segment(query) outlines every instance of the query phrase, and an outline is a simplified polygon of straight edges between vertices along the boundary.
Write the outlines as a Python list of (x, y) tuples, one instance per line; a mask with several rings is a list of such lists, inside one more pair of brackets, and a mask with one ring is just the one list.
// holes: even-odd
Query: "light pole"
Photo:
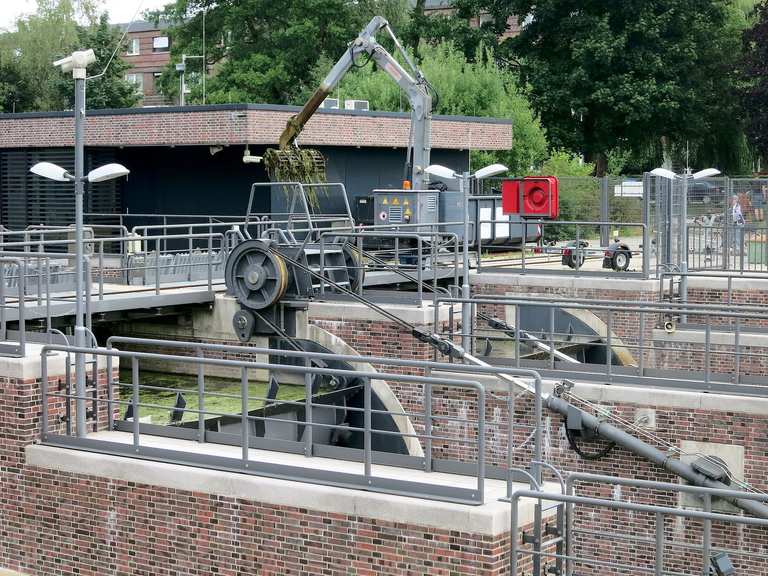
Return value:
[[(71, 56), (54, 62), (54, 66), (60, 66), (63, 72), (71, 72), (75, 81), (75, 105), (74, 114), (75, 136), (75, 175), (71, 174), (61, 167), (47, 162), (36, 163), (30, 170), (34, 174), (59, 182), (74, 182), (75, 188), (75, 345), (82, 348), (86, 346), (85, 329), (85, 316), (83, 223), (84, 181), (94, 183), (114, 179), (128, 174), (129, 170), (118, 164), (110, 164), (94, 169), (85, 177), (84, 172), (84, 146), (85, 92), (86, 67), (97, 60), (92, 50), (74, 51)], [(78, 436), (85, 436), (85, 356), (78, 352), (75, 356), (76, 366), (76, 376), (77, 412), (76, 429)]]
[[(497, 175), (508, 171), (507, 167), (501, 164), (493, 164), (480, 169), (473, 174), (468, 172), (458, 173), (444, 166), (435, 164), (427, 167), (425, 173), (436, 176), (445, 180), (457, 180), (459, 184), (459, 191), (462, 198), (463, 210), (463, 254), (462, 265), (463, 269), (461, 295), (463, 300), (461, 317), (462, 329), (462, 346), (466, 352), (471, 353), (471, 304), (467, 301), (470, 297), (469, 274), (469, 238), (470, 224), (469, 209), (470, 179), (479, 180)], [(475, 226), (480, 225), (475, 221)]]
[[(679, 175), (667, 169), (661, 168), (656, 168), (649, 173), (652, 175), (665, 178), (674, 182), (677, 179), (681, 180), (682, 189), (680, 214), (679, 249), (679, 258), (678, 267), (681, 275), (680, 280), (680, 298), (682, 303), (687, 303), (688, 283), (687, 275), (688, 271), (688, 245), (687, 222), (688, 186), (689, 180), (696, 180), (720, 175), (720, 171), (714, 168), (705, 169), (692, 174), (691, 168), (687, 168), (684, 174)], [(670, 220), (672, 215), (669, 215)]]
[(185, 80), (186, 64), (186, 60), (197, 59), (203, 59), (203, 103), (205, 103), (205, 72), (206, 74), (204, 56), (182, 54), (182, 62), (176, 65), (176, 69), (180, 74), (180, 105), (181, 107), (185, 106), (185, 96), (186, 84)]

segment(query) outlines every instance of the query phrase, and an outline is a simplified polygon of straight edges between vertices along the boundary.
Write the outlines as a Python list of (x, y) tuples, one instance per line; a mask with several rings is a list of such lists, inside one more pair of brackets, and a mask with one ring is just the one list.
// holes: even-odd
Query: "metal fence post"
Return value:
[(364, 474), (366, 482), (369, 486), (372, 482), (371, 477), (372, 473), (371, 436), (371, 383), (369, 378), (366, 378), (364, 384)]
[[(313, 392), (312, 387), (313, 377), (311, 373), (307, 372), (304, 377), (305, 389), (305, 417), (304, 440), (305, 444), (304, 449), (304, 455), (310, 458), (313, 454), (313, 419), (312, 398)], [(304, 364), (307, 369), (310, 365), (310, 360), (305, 358)]]
[[(205, 395), (204, 364), (200, 363), (197, 367), (198, 405), (198, 443), (205, 443)], [(200, 359), (203, 357), (202, 348), (197, 348), (197, 355)]]
[[(710, 576), (711, 562), (711, 541), (712, 523), (711, 519), (703, 519), (703, 525), (702, 548), (702, 576)], [(704, 511), (709, 514), (712, 510), (711, 500), (712, 500), (711, 494), (706, 493), (703, 495), (704, 503)]]
[(432, 472), (433, 467), (432, 454), (432, 393), (433, 391), (431, 382), (429, 382), (424, 384), (424, 408), (425, 446), (425, 472)]
[(244, 365), (241, 369), (241, 424), (242, 462), (244, 468), (249, 468), (249, 415), (248, 411), (249, 399), (249, 393), (248, 370)]
[(655, 512), (655, 541), (656, 553), (654, 565), (655, 576), (663, 576), (664, 572), (664, 520), (662, 512)]
[(133, 444), (134, 450), (138, 453), (140, 449), (140, 427), (139, 404), (140, 385), (139, 374), (139, 362), (138, 358), (134, 357), (131, 359), (132, 367), (132, 392)]

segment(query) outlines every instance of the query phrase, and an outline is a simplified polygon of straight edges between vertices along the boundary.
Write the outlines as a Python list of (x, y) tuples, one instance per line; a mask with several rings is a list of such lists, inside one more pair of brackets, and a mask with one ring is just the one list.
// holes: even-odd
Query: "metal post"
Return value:
[(364, 475), (369, 486), (372, 482), (371, 477), (372, 473), (371, 468), (371, 461), (372, 457), (371, 452), (371, 383), (370, 378), (366, 378), (364, 385)]
[(655, 531), (656, 543), (655, 541), (656, 553), (654, 565), (655, 576), (663, 576), (664, 572), (663, 568), (664, 566), (664, 520), (662, 512), (655, 512)]
[(468, 301), (470, 297), (469, 274), (470, 265), (469, 262), (469, 234), (470, 230), (469, 215), (469, 172), (465, 172), (458, 178), (463, 204), (463, 225), (463, 280), (461, 290), (464, 301), (462, 304), (462, 346), (466, 351), (470, 350), (471, 342), (469, 332), (469, 328), (471, 324), (471, 309)]
[(706, 315), (705, 336), (704, 358), (705, 364), (705, 378), (704, 382), (708, 389), (711, 387), (710, 384), (711, 374), (710, 376), (711, 366), (711, 315)]
[(555, 309), (552, 305), (549, 308), (549, 339), (548, 337), (549, 345), (549, 365), (550, 369), (554, 370), (555, 366), (555, 342), (554, 338), (555, 326)]
[(638, 374), (641, 378), (644, 374), (645, 336), (645, 329), (646, 319), (645, 314), (642, 310), (639, 314), (639, 331)]
[[(84, 175), (84, 131), (85, 109), (85, 69), (81, 74), (75, 73), (75, 176), (75, 242), (76, 246), (75, 271), (75, 347), (86, 348), (83, 286), (84, 262), (83, 229)], [(85, 357), (82, 352), (75, 352), (76, 374), (76, 435), (83, 438), (86, 434), (86, 404)]]
[[(704, 519), (703, 524), (702, 562), (702, 576), (710, 576), (711, 560), (711, 541), (712, 523), (711, 519)], [(711, 498), (712, 498), (711, 494), (707, 493), (703, 494), (704, 504), (704, 512), (708, 513), (712, 512)]]
[[(204, 364), (200, 363), (197, 367), (198, 400), (198, 443), (205, 443), (205, 397)], [(197, 356), (201, 358), (203, 357), (202, 348), (197, 348)]]
[[(608, 176), (603, 176), (600, 180), (600, 188), (601, 192), (600, 197), (600, 220), (603, 222), (608, 222), (610, 218), (609, 209), (609, 187)], [(605, 224), (600, 226), (600, 238), (601, 246), (607, 246), (610, 242), (610, 226)]]
[(112, 355), (106, 355), (107, 383), (107, 402), (108, 412), (107, 416), (108, 424), (108, 430), (114, 430), (114, 406), (113, 399), (114, 401), (113, 387), (114, 383), (113, 370), (113, 359)]
[[(132, 365), (132, 402), (133, 434), (133, 446), (135, 451), (139, 453), (140, 439), (139, 403), (140, 386), (139, 375), (139, 362), (138, 358), (134, 357), (131, 359)], [(78, 419), (79, 417), (79, 410), (78, 412)]]
[(244, 468), (248, 468), (249, 454), (249, 421), (248, 406), (249, 386), (247, 369), (244, 365), (241, 370), (241, 427), (242, 459)]
[(520, 350), (520, 336), (521, 332), (520, 325), (521, 316), (520, 309), (520, 305), (515, 305), (515, 319), (514, 332), (515, 340), (514, 338), (515, 360), (515, 367), (519, 369), (521, 365)]
[(42, 353), (41, 360), (41, 399), (42, 403), (41, 426), (41, 440), (44, 441), (47, 439), (48, 429), (48, 386), (47, 363), (47, 355)]
[[(305, 383), (305, 417), (304, 440), (305, 444), (304, 449), (304, 455), (310, 458), (313, 454), (313, 430), (312, 393), (313, 395), (312, 386), (313, 376), (310, 372), (306, 372), (304, 377)], [(305, 357), (304, 367), (309, 367), (310, 363), (309, 359)]]
[(734, 347), (735, 349), (735, 358), (734, 375), (736, 384), (740, 383), (740, 368), (741, 358), (740, 347), (741, 325), (741, 320), (738, 316), (735, 321)]
[(606, 347), (606, 373), (610, 382), (612, 371), (612, 330), (613, 324), (612, 317), (612, 310), (607, 310), (607, 322), (606, 326), (607, 330)]
[(431, 472), (433, 467), (432, 456), (432, 384), (429, 382), (424, 385), (424, 413), (425, 441), (425, 472)]

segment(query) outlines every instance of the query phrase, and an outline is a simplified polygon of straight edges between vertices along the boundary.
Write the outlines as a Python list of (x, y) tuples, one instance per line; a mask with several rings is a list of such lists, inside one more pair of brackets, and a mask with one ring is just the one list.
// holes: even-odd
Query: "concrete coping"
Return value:
[[(583, 399), (598, 403), (635, 404), (639, 406), (663, 408), (683, 408), (691, 410), (704, 410), (712, 412), (734, 412), (764, 416), (768, 416), (768, 398), (678, 390), (663, 388), (644, 388), (620, 384), (603, 384), (578, 381), (578, 374), (573, 374), (570, 380), (575, 382), (573, 393)], [(486, 390), (494, 392), (508, 391), (509, 384), (492, 375), (484, 374), (473, 374), (472, 379), (486, 386)], [(462, 379), (467, 374), (434, 371), (432, 375), (437, 377)], [(551, 393), (559, 381), (547, 379), (541, 383), (544, 393)]]
[[(433, 528), (494, 537), (509, 532), (511, 517), (510, 504), (499, 500), (505, 492), (503, 481), (487, 480), (485, 504), (475, 506), (444, 502), (257, 476), (154, 461), (34, 444), (26, 447), (26, 465), (70, 473), (179, 490), (253, 501), (276, 506), (286, 506)], [(524, 526), (534, 521), (534, 502), (531, 498), (520, 501), (519, 525)], [(548, 482), (544, 489), (550, 492), (559, 491), (559, 486)], [(271, 453), (275, 459), (281, 459), (284, 453)], [(516, 484), (517, 489), (527, 489), (528, 485)], [(412, 471), (423, 476), (429, 476), (422, 471)], [(326, 459), (312, 458), (318, 462)]]
[[(310, 319), (322, 319), (333, 320), (342, 322), (359, 320), (366, 321), (389, 321), (377, 312), (358, 302), (344, 302), (330, 301), (326, 302), (310, 301), (308, 311)], [(422, 306), (401, 304), (379, 304), (382, 308), (411, 324), (418, 325), (431, 325), (434, 321), (434, 308), (431, 300), (423, 300)], [(439, 306), (438, 321), (449, 321), (450, 305), (444, 304)], [(453, 305), (455, 314), (459, 312), (460, 304)]]
[[(654, 329), (652, 335), (654, 342), (706, 344), (706, 331), (703, 329), (694, 329), (686, 328), (684, 329), (679, 329), (672, 333), (668, 333), (662, 329)], [(761, 333), (749, 332), (749, 327), (745, 327), (739, 335), (739, 344), (742, 348), (744, 346), (759, 347), (768, 347), (768, 333)], [(711, 345), (718, 345), (735, 346), (736, 340), (735, 333), (727, 329), (719, 331), (718, 327), (713, 327), (710, 333), (710, 341)]]
[(654, 279), (626, 278), (608, 274), (604, 276), (574, 276), (566, 274), (543, 274), (527, 273), (523, 274), (510, 271), (510, 273), (485, 271), (472, 271), (469, 276), (471, 285), (477, 286), (486, 285), (494, 285), (536, 288), (581, 289), (591, 289), (603, 291), (657, 293), (659, 289), (658, 280)]
[[(15, 379), (24, 381), (40, 379), (42, 375), (41, 355), (44, 344), (36, 343), (26, 343), (25, 357), (10, 357), (4, 356), (0, 357), (0, 373), (5, 378)], [(54, 351), (48, 354), (47, 368), (48, 376), (64, 376), (66, 365), (67, 353), (59, 351)], [(106, 356), (97, 356), (99, 370), (106, 368)], [(71, 361), (74, 362), (74, 356), (70, 355)]]
[[(724, 291), (728, 289), (728, 276), (724, 275), (698, 276), (694, 274), (688, 277), (688, 288), (707, 290), (722, 290)], [(731, 288), (734, 290), (758, 290), (763, 291), (768, 290), (768, 275), (764, 278), (747, 278), (739, 277), (737, 273), (731, 276)]]

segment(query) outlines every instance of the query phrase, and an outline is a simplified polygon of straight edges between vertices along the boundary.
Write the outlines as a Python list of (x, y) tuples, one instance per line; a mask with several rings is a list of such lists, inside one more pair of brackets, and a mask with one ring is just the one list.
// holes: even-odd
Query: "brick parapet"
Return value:
[[(290, 116), (296, 113), (297, 109), (283, 106), (241, 106), (171, 108), (90, 113), (86, 122), (85, 137), (87, 146), (167, 146), (256, 144), (275, 145)], [(402, 148), (408, 146), (410, 121), (406, 115), (380, 113), (326, 112), (319, 111), (308, 123), (301, 135), (302, 144), (306, 146), (391, 147)], [(431, 147), (458, 150), (505, 150), (512, 146), (512, 123), (491, 119), (446, 117), (434, 117)], [(73, 119), (71, 115), (19, 114), (0, 116), (0, 148), (73, 147)]]

